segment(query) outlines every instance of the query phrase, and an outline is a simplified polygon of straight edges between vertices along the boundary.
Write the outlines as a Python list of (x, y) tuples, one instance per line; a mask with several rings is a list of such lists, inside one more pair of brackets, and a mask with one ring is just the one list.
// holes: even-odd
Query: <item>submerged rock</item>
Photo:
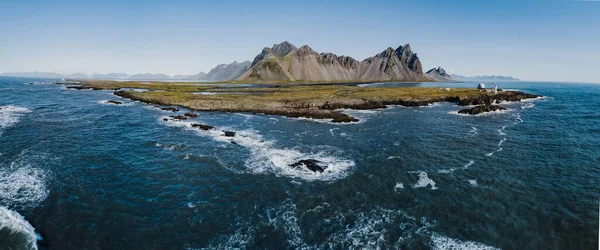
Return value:
[(172, 107), (163, 107), (159, 109), (162, 109), (160, 110), (175, 112), (179, 111), (179, 109)]
[(195, 123), (193, 124), (192, 125), (193, 128), (198, 128), (202, 130), (210, 130), (214, 128), (213, 126), (206, 125)]
[(189, 112), (188, 112), (183, 115), (189, 117), (194, 118), (198, 117), (197, 114)]
[(320, 161), (312, 159), (304, 159), (306, 160), (301, 160), (295, 163), (288, 165), (291, 167), (296, 168), (300, 167), (304, 167), (314, 172), (317, 172), (322, 173), (326, 168), (326, 166), (323, 166), (319, 165)]
[(115, 104), (119, 105), (123, 103), (122, 102), (113, 100), (110, 100), (105, 102)]
[(236, 133), (231, 131), (222, 131), (224, 132), (224, 136), (229, 137), (234, 137)]
[(460, 114), (467, 114), (474, 115), (486, 112), (489, 112), (501, 110), (505, 110), (508, 109), (502, 106), (494, 105), (481, 105), (468, 109), (464, 109), (457, 112)]
[(177, 115), (179, 116), (171, 116), (169, 117), (173, 120), (180, 120), (178, 121), (186, 120), (189, 118), (185, 116)]

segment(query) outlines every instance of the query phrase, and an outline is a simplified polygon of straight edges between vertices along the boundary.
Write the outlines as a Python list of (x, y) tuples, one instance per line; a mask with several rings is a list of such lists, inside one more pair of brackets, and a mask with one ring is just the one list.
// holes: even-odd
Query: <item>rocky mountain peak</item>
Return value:
[(296, 55), (301, 56), (303, 56), (313, 54), (318, 54), (317, 52), (312, 49), (312, 48), (307, 45), (303, 45), (296, 51)]
[(421, 63), (416, 53), (413, 53), (411, 49), (410, 44), (406, 44), (403, 46), (399, 46), (395, 51), (400, 61), (407, 65), (410, 70), (416, 72), (420, 74), (424, 73), (423, 72)]
[(271, 49), (271, 53), (276, 56), (279, 57), (283, 57), (285, 56), (291, 52), (297, 50), (297, 48), (292, 44), (287, 41), (285, 41), (279, 44), (274, 44), (272, 48)]
[(452, 77), (449, 75), (447, 73), (443, 68), (438, 66), (437, 68), (433, 68), (426, 72), (426, 75), (436, 80), (443, 81), (453, 81)]

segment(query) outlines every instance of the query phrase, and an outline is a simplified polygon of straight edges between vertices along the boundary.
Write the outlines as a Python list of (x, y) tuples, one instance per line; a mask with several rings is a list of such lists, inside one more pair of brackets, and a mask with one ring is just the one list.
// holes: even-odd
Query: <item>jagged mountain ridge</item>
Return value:
[(426, 72), (426, 75), (430, 77), (439, 81), (454, 81), (450, 75), (442, 68), (440, 67), (436, 67), (438, 68), (434, 68)]
[(373, 57), (368, 58), (360, 62), (348, 56), (340, 56), (330, 53), (318, 53), (305, 44), (298, 49), (292, 44), (286, 41), (269, 48), (264, 48), (260, 54), (255, 57), (249, 70), (236, 79), (245, 80), (268, 81), (273, 80), (296, 81), (391, 81), (395, 80), (402, 81), (431, 81), (432, 79), (423, 74), (421, 62), (416, 54), (412, 52), (409, 43), (394, 50), (390, 47)]

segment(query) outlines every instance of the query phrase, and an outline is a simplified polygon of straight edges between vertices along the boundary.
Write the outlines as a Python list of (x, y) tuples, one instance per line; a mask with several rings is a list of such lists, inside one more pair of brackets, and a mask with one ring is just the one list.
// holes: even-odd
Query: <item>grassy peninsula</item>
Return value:
[(446, 101), (467, 105), (489, 104), (500, 101), (518, 101), (522, 99), (536, 97), (520, 92), (507, 91), (496, 94), (481, 91), (474, 88), (454, 88), (450, 89), (419, 87), (391, 88), (373, 88), (359, 87), (354, 84), (317, 84), (311, 85), (290, 83), (253, 85), (230, 82), (210, 83), (154, 82), (85, 81), (78, 85), (67, 87), (77, 89), (116, 90), (115, 95), (133, 100), (160, 105), (177, 106), (200, 111), (243, 112), (258, 113), (291, 117), (303, 117), (321, 119), (329, 119), (333, 122), (354, 122), (358, 120), (337, 110), (340, 109), (371, 109), (384, 108), (388, 105), (417, 106), (423, 106), (436, 102)]

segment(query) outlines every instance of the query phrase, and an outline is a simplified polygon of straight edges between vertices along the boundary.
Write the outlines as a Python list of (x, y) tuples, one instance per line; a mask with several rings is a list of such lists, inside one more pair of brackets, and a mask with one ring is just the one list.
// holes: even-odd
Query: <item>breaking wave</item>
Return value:
[[(257, 131), (251, 130), (234, 131), (236, 136), (227, 138), (222, 131), (230, 129), (226, 128), (217, 128), (206, 131), (200, 130), (192, 127), (192, 122), (184, 121), (174, 121), (168, 120), (166, 125), (185, 128), (194, 131), (200, 135), (210, 137), (216, 141), (230, 143), (234, 143), (248, 149), (251, 154), (245, 163), (246, 171), (253, 173), (273, 173), (279, 176), (284, 176), (309, 180), (334, 181), (346, 177), (351, 167), (355, 165), (354, 161), (340, 158), (333, 153), (323, 151), (307, 153), (302, 152), (296, 149), (282, 148), (277, 148), (275, 140), (265, 140)], [(311, 171), (305, 168), (296, 168), (290, 167), (290, 165), (306, 159), (313, 159), (318, 161), (326, 167), (322, 173)], [(161, 117), (162, 122), (166, 117)]]
[(413, 185), (413, 188), (421, 188), (429, 186), (431, 186), (431, 190), (435, 190), (439, 188), (435, 186), (436, 184), (435, 182), (428, 177), (427, 173), (426, 173), (422, 171), (410, 171), (407, 173), (414, 173), (418, 174), (419, 179), (418, 182)]
[(23, 107), (9, 106), (0, 106), (0, 136), (1, 136), (5, 128), (12, 126), (18, 122), (20, 117), (25, 113), (27, 113), (32, 112), (28, 109)]
[(38, 249), (36, 241), (42, 238), (36, 234), (34, 228), (22, 215), (3, 206), (0, 206), (0, 241), (2, 244), (2, 249), (20, 249), (27, 250)]
[(459, 250), (463, 249), (476, 250), (492, 250), (499, 249), (490, 246), (484, 245), (484, 244), (472, 241), (465, 241), (449, 238), (436, 233), (433, 233), (431, 237), (431, 245), (432, 249), (439, 250)]

